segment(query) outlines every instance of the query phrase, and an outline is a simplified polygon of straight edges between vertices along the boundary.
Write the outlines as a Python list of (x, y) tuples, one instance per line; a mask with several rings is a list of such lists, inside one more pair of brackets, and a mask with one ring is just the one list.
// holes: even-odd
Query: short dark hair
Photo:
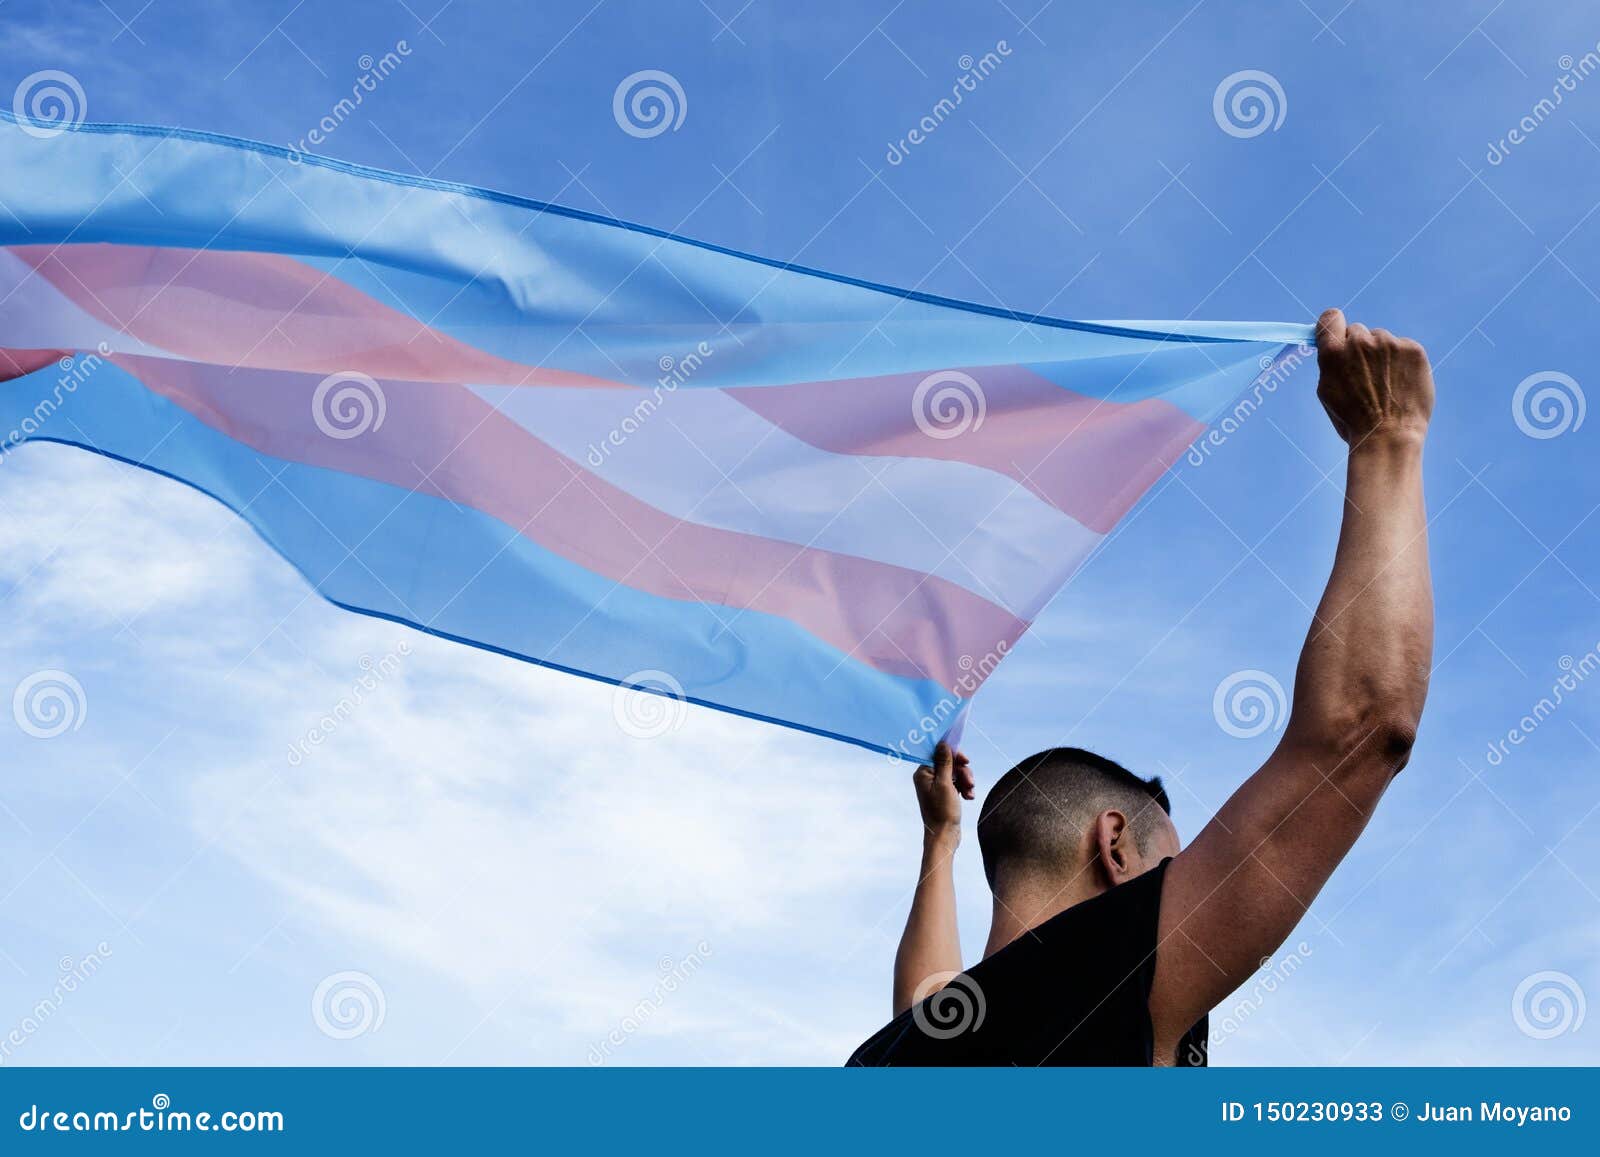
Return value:
[(1158, 825), (1152, 803), (1170, 817), (1171, 805), (1159, 776), (1146, 781), (1110, 759), (1080, 748), (1062, 747), (1042, 751), (1023, 760), (999, 779), (985, 798), (978, 821), (978, 835), (986, 876), (992, 889), (1003, 865), (1032, 864), (1052, 871), (1075, 870), (1084, 835), (1095, 816), (1112, 807), (1127, 814), (1136, 845), (1143, 855)]

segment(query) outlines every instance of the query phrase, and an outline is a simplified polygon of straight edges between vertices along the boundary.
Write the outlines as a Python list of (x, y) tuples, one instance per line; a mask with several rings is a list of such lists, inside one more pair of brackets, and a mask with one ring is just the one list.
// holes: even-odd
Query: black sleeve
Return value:
[[(1153, 1055), (1153, 1033), (1148, 1004), (1155, 968), (1161, 893), (1167, 860), (1156, 869), (1053, 917), (951, 982), (951, 992), (936, 995), (893, 1020), (858, 1050), (852, 1064), (1053, 1065), (1150, 1065)], [(1192, 1048), (1180, 1047), (1180, 1062), (1195, 1055)], [(1199, 1059), (1203, 1064), (1203, 1021)]]
[[(1168, 860), (1158, 867), (1052, 918), (1034, 931), (1035, 949), (1021, 969), (1030, 975), (1024, 987), (1035, 1006), (1038, 1027), (1033, 1043), (1038, 1056), (1035, 1064), (1076, 1065), (1150, 1065), (1153, 1055), (1153, 1029), (1147, 1004), (1155, 972), (1161, 893)], [(1026, 945), (1027, 935), (1016, 943)]]

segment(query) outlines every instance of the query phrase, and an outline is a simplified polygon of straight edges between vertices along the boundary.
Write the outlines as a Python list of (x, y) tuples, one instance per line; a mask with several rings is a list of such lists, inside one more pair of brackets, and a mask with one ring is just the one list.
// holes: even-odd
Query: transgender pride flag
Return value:
[(334, 603), (510, 656), (916, 757), (953, 727), (980, 684), (1102, 537), (1239, 392), (1309, 327), (1266, 323), (1090, 323), (1032, 317), (823, 274), (588, 214), (463, 186), (384, 173), (239, 140), (140, 126), (47, 126), (0, 118), (0, 379), (0, 436), (73, 445), (168, 475), (227, 503)]

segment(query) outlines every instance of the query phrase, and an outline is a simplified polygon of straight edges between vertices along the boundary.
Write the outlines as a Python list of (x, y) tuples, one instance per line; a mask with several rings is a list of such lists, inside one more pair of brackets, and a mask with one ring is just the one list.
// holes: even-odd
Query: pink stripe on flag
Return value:
[[(634, 389), (624, 383), (562, 370), (529, 367), (483, 352), (374, 299), (341, 279), (291, 257), (273, 254), (100, 244), (17, 247), (9, 250), (84, 312), (176, 357), (221, 365), (326, 374), (347, 369), (385, 380)], [(1077, 394), (1018, 364), (726, 390), (726, 394), (792, 435), (831, 453), (962, 461), (1004, 474), (1097, 533), (1105, 534), (1206, 427), (1162, 398), (1119, 403)], [(942, 438), (958, 394), (974, 394), (963, 377), (981, 391), (983, 413), (958, 435)]]
[[(933, 374), (919, 373), (781, 386), (733, 388), (726, 392), (777, 426), (815, 446), (836, 453), (943, 459), (970, 463), (1005, 474), (1093, 530), (1105, 534), (1205, 429), (1205, 425), (1161, 398), (1122, 403), (1088, 397), (1065, 389), (1022, 366), (989, 366)], [(962, 412), (958, 395), (966, 395), (968, 408)], [(977, 382), (977, 392), (956, 374)], [(941, 404), (940, 390), (952, 391)]]
[[(624, 383), (569, 371), (524, 366), (478, 350), (374, 299), (367, 293), (294, 258), (273, 254), (97, 244), (18, 247), (10, 250), (84, 312), (176, 357), (215, 364), (325, 374), (349, 369), (383, 380), (634, 389)], [(961, 461), (1007, 475), (1097, 533), (1105, 533), (1206, 427), (1167, 401), (1111, 402), (1074, 393), (1021, 366), (996, 366), (762, 387), (728, 388), (725, 393), (791, 434), (827, 452)], [(983, 395), (984, 418), (953, 438), (930, 436), (915, 419), (942, 433), (940, 389), (971, 392), (951, 379), (959, 373), (976, 382)]]
[(232, 438), (273, 457), (350, 473), (470, 506), (594, 573), (660, 597), (746, 608), (785, 618), (857, 660), (894, 675), (929, 679), (969, 697), (984, 657), (1015, 641), (1029, 625), (993, 603), (941, 578), (888, 564), (680, 520), (631, 496), (542, 442), (463, 386), (382, 381), (383, 421), (355, 437), (335, 438), (321, 432), (314, 417), (317, 376), (278, 371), (235, 370), (165, 359), (118, 355), (112, 359), (155, 391)]
[(276, 254), (100, 244), (13, 247), (9, 250), (91, 316), (178, 357), (221, 365), (296, 370), (323, 374), (349, 370), (379, 378), (509, 385), (550, 385), (618, 388), (620, 384), (582, 374), (523, 365), (485, 353), (388, 306), (337, 277), (291, 257)]
[(57, 361), (67, 353), (60, 350), (10, 349), (0, 348), (0, 381), (6, 381), (32, 372)]

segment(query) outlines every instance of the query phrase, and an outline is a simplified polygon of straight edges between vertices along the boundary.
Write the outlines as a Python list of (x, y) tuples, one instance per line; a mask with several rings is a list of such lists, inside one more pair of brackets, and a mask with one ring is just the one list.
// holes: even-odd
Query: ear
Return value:
[(1095, 817), (1093, 834), (1095, 859), (1101, 879), (1109, 887), (1113, 887), (1135, 876), (1133, 837), (1128, 819), (1120, 810), (1108, 809)]

